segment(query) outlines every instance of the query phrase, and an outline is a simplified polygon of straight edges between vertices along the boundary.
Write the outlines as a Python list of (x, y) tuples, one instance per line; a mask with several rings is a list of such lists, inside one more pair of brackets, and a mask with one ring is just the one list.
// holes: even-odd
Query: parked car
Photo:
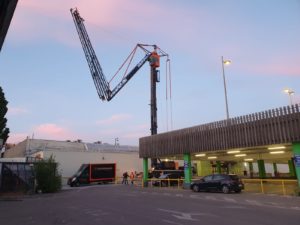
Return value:
[(176, 186), (178, 185), (178, 181), (181, 182), (177, 179), (181, 179), (183, 177), (180, 174), (176, 173), (172, 174), (162, 174), (158, 179), (158, 180), (153, 181), (152, 185), (153, 184), (155, 186), (160, 186), (164, 187), (171, 186)]
[(220, 191), (226, 194), (231, 192), (232, 191), (239, 193), (244, 189), (244, 185), (238, 176), (233, 174), (212, 174), (214, 175), (210, 175), (206, 176), (199, 180), (192, 182), (190, 187), (194, 192), (205, 191)]

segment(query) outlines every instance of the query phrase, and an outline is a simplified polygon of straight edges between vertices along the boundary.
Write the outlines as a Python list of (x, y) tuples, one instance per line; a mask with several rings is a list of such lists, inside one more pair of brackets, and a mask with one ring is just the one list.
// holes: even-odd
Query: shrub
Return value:
[(38, 162), (34, 165), (36, 181), (37, 181), (37, 185), (36, 189), (37, 191), (41, 191), (43, 193), (50, 193), (57, 192), (62, 189), (60, 188), (62, 187), (61, 176), (58, 172), (58, 163), (56, 163), (54, 158), (51, 154), (51, 156), (49, 159), (45, 160), (44, 159)]

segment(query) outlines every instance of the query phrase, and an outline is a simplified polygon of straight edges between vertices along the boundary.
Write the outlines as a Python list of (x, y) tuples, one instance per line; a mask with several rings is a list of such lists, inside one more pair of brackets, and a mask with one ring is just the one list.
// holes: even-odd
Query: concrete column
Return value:
[(288, 160), (289, 172), (291, 177), (296, 177), (296, 173), (294, 164), (293, 160)]
[(277, 164), (275, 163), (273, 163), (274, 176), (277, 177), (278, 173)]
[(191, 166), (191, 157), (189, 153), (185, 153), (184, 156), (184, 187), (185, 189), (189, 189), (190, 187), (192, 175)]
[(148, 187), (148, 158), (143, 158), (143, 185), (144, 187)]
[(259, 173), (259, 178), (264, 179), (262, 178), (266, 178), (266, 174), (265, 169), (264, 160), (257, 160), (258, 167)]
[(221, 162), (220, 161), (216, 161), (216, 172), (219, 174), (221, 174)]
[(253, 178), (253, 163), (252, 162), (248, 162), (249, 166), (249, 168), (250, 178)]
[(297, 178), (298, 182), (298, 186), (300, 187), (300, 142), (296, 142), (298, 143), (292, 143), (292, 148), (294, 156), (295, 168)]

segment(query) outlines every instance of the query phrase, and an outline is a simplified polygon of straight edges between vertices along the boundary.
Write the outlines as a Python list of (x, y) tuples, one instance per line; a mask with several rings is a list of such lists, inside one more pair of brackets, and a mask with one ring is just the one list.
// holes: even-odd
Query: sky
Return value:
[[(81, 16), (85, 21), (86, 28), (107, 80), (109, 81), (137, 43), (156, 44), (168, 54), (171, 62), (170, 73), (166, 72), (165, 58), (161, 58), (160, 81), (157, 85), (158, 133), (189, 127), (225, 119), (226, 115), (221, 56), (233, 62), (224, 68), (226, 80), (229, 113), (230, 117), (234, 117), (289, 105), (291, 100), (282, 90), (290, 87), (295, 93), (292, 97), (292, 103), (300, 103), (300, 43), (300, 0), (294, 0), (209, 0), (81, 0), (19, 0), (0, 55), (0, 84), (8, 101), (7, 125), (10, 129), (9, 143), (18, 143), (28, 136), (39, 139), (58, 140), (75, 140), (80, 139), (87, 143), (99, 141), (114, 144), (117, 137), (120, 145), (138, 145), (139, 138), (150, 135), (150, 68), (147, 62), (110, 102), (104, 102), (99, 99), (70, 13), (70, 8), (77, 7)], [(144, 56), (140, 52), (135, 60), (139, 60)], [(115, 80), (115, 85), (122, 79), (122, 75)]]

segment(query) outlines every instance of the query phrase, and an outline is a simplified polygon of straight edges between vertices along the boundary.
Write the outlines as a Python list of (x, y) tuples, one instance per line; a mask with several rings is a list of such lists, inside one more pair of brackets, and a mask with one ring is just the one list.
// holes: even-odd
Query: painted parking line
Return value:
[(217, 200), (217, 198), (212, 196), (205, 196), (205, 199), (210, 200), (215, 200), (213, 201)]
[(183, 194), (177, 194), (174, 196), (179, 197), (184, 197)]
[(199, 195), (197, 195), (191, 194), (193, 195), (189, 195), (189, 197), (195, 199), (199, 199), (197, 200), (202, 199), (203, 201), (204, 198)]
[(262, 206), (264, 205), (259, 202), (255, 200), (245, 200), (246, 202), (252, 205), (261, 206)]
[(235, 199), (226, 197), (223, 197), (224, 200), (228, 202), (235, 203), (237, 202)]
[[(178, 194), (166, 192), (148, 192), (142, 191), (138, 193), (140, 193), (144, 194), (159, 195), (174, 197), (187, 198), (199, 200), (220, 201), (226, 202), (234, 204), (238, 204), (239, 205), (227, 206), (225, 208), (239, 209), (243, 209), (247, 207), (245, 205), (259, 206), (264, 207), (271, 207), (281, 209), (291, 209), (295, 210), (300, 211), (300, 207), (296, 206), (287, 206), (282, 204), (282, 202), (264, 201), (267, 199), (263, 200), (241, 199), (236, 199), (232, 197), (217, 196), (213, 196), (209, 195), (208, 196), (200, 194), (191, 194), (187, 195), (180, 193)], [(252, 194), (255, 195), (265, 196), (266, 195), (258, 194)]]
[(171, 196), (171, 193), (165, 192), (162, 194), (166, 196)]
[(230, 209), (246, 209), (246, 207), (245, 206), (237, 205), (227, 205), (229, 206), (224, 206), (221, 208)]
[(300, 207), (296, 206), (297, 207), (290, 207), (290, 209), (295, 210), (299, 210), (300, 212)]
[(173, 210), (165, 209), (158, 208), (157, 210), (165, 212), (169, 215), (173, 217), (178, 220), (191, 221), (198, 221), (200, 220), (194, 217), (219, 217), (216, 215), (211, 213), (193, 212), (193, 213), (177, 211)]

